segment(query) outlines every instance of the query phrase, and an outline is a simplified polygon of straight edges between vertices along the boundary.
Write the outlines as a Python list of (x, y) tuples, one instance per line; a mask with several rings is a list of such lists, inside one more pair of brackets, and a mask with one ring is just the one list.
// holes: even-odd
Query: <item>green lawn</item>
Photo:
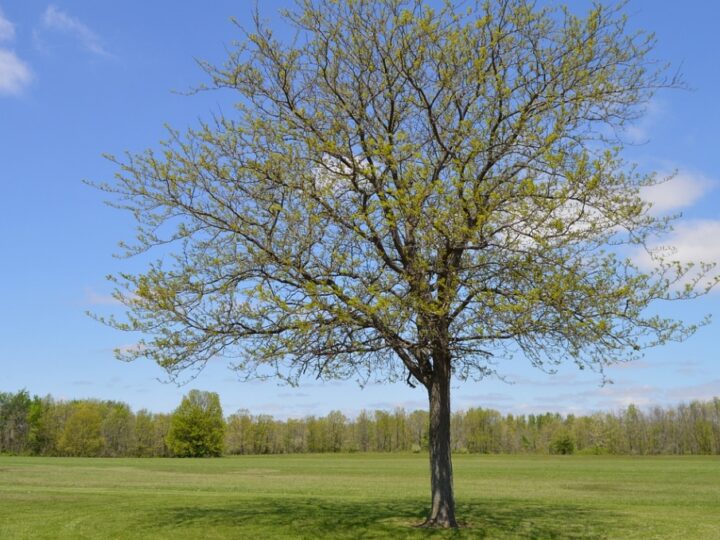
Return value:
[(201, 460), (166, 459), (36, 458), (0, 457), (0, 539), (73, 538), (169, 538), (173, 540), (215, 538), (567, 538), (720, 538), (720, 459), (716, 457), (590, 457), (562, 456), (544, 457), (459, 455), (454, 458), (458, 517), (464, 526), (460, 531), (428, 531), (411, 527), (423, 519), (429, 498), (427, 457), (418, 454), (256, 456)]

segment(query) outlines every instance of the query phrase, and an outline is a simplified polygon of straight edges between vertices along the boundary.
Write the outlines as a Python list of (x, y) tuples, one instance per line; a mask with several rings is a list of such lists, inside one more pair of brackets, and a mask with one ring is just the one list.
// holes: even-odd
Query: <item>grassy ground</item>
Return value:
[(164, 459), (0, 458), (0, 539), (73, 538), (164, 538), (179, 539), (218, 538), (576, 538), (720, 538), (720, 459), (711, 457), (640, 457), (636, 458), (559, 456), (549, 457), (460, 455), (454, 458), (458, 517), (465, 527), (458, 531), (430, 531), (411, 528), (423, 519), (429, 498), (427, 457), (420, 455), (352, 455), (260, 456), (200, 460)]

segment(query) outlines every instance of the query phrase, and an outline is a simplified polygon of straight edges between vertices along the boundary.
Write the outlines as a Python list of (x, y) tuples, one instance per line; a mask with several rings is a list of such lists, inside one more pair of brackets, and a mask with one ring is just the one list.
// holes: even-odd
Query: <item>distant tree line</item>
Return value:
[[(254, 415), (244, 409), (224, 419), (217, 394), (193, 390), (186, 395), (178, 408), (171, 414), (153, 413), (143, 409), (134, 413), (126, 403), (97, 400), (57, 400), (51, 397), (31, 396), (23, 390), (16, 393), (0, 393), (0, 453), (26, 455), (124, 457), (217, 456), (223, 454), (269, 454), (323, 452), (380, 452), (423, 451), (428, 445), (428, 415), (426, 411), (363, 411), (353, 419), (335, 410), (322, 417), (310, 416), (280, 420), (268, 415)], [(521, 415), (503, 414), (491, 409), (472, 408), (452, 415), (452, 446), (455, 453), (624, 454), (720, 454), (720, 397), (706, 402), (696, 401), (671, 407), (642, 410), (632, 404), (622, 411), (579, 416), (553, 413)]]
[(115, 401), (87, 400), (62, 401), (50, 397), (30, 396), (26, 390), (15, 393), (0, 393), (0, 453), (53, 456), (124, 457), (185, 457), (218, 456), (222, 454), (224, 445), (225, 422), (217, 393), (191, 390), (173, 414), (156, 414), (143, 409), (134, 413), (127, 404)]

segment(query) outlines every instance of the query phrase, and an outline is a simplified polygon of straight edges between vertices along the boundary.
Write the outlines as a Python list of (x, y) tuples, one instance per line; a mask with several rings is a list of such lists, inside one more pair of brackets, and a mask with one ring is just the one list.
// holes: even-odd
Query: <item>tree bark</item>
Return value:
[(450, 363), (449, 358), (436, 359), (435, 358), (435, 372), (431, 382), (428, 386), (430, 423), (429, 430), (429, 448), (431, 475), (431, 489), (432, 503), (430, 515), (422, 526), (433, 527), (453, 528), (458, 527), (455, 516), (455, 509), (451, 455), (450, 423), (451, 418), (450, 397)]

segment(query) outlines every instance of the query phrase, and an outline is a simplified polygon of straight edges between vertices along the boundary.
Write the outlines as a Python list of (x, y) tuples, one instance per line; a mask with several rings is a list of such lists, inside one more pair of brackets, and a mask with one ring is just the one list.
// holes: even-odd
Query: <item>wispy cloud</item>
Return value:
[(598, 409), (624, 408), (632, 404), (640, 406), (645, 406), (663, 401), (664, 393), (662, 389), (652, 385), (636, 385), (638, 386), (624, 387), (607, 386), (590, 393), (588, 397), (600, 399), (595, 403), (599, 405)]
[(15, 29), (14, 24), (5, 17), (1, 8), (0, 11), (0, 42), (7, 41), (13, 41), (15, 36)]
[(396, 409), (403, 409), (406, 411), (412, 411), (420, 409), (423, 410), (427, 408), (427, 401), (415, 400), (391, 401), (381, 401), (368, 403), (368, 408), (371, 410), (379, 410), (392, 411)]
[(83, 47), (88, 51), (96, 55), (107, 57), (112, 56), (105, 47), (100, 37), (93, 31), (76, 17), (72, 16), (53, 5), (49, 5), (44, 12), (42, 19), (42, 24), (44, 28), (60, 32), (68, 35), (78, 40)]
[(668, 388), (647, 384), (621, 386), (611, 385), (593, 390), (558, 394), (537, 396), (533, 398), (532, 403), (512, 407), (514, 411), (529, 413), (545, 409), (563, 413), (590, 414), (594, 412), (610, 412), (624, 409), (632, 404), (640, 407), (663, 406), (696, 400), (708, 400), (718, 395), (720, 380), (716, 379), (709, 382)]
[[(685, 264), (690, 263), (720, 263), (720, 224), (720, 220), (705, 219), (707, 220), (690, 220), (677, 224), (672, 232), (665, 238), (649, 246), (651, 252), (655, 251), (661, 254), (664, 259), (678, 261)], [(634, 258), (635, 262), (642, 268), (650, 269), (656, 265), (650, 253), (643, 250), (637, 252)]]
[(0, 95), (16, 95), (21, 93), (24, 89), (32, 80), (32, 74), (28, 65), (23, 61), (12, 51), (4, 49), (0, 49)]
[(129, 344), (119, 346), (114, 349), (114, 351), (120, 353), (120, 354), (139, 353), (143, 352), (145, 350), (145, 346), (141, 343), (135, 343)]
[[(685, 376), (705, 376), (711, 373), (699, 362), (688, 362), (687, 364), (675, 368), (674, 373)], [(720, 393), (720, 392), (716, 391), (716, 393)]]
[[(677, 261), (684, 264), (714, 263), (719, 266), (707, 276), (708, 280), (713, 279), (720, 271), (720, 244), (717, 240), (720, 234), (720, 219), (683, 219), (674, 224), (673, 230), (663, 237), (656, 240), (648, 245), (649, 250), (639, 249), (633, 254), (633, 261), (644, 269), (649, 270), (657, 266), (658, 262), (653, 255), (668, 261)], [(651, 213), (662, 214), (691, 206), (720, 184), (720, 182), (701, 173), (681, 169), (669, 181), (642, 189), (641, 196), (652, 205)], [(697, 275), (692, 272), (676, 285), (680, 289)], [(703, 287), (705, 281), (698, 284)]]
[[(27, 63), (20, 59), (14, 51), (4, 48), (0, 48), (0, 95), (19, 95), (32, 80), (32, 73)], [(15, 29), (14, 24), (5, 17), (0, 8), (0, 42), (12, 42), (15, 37)]]
[(610, 370), (637, 370), (652, 369), (656, 364), (643, 360), (634, 360), (627, 362), (622, 362), (610, 365), (608, 368)]
[(585, 380), (581, 380), (576, 374), (562, 374), (548, 375), (542, 379), (538, 378), (532, 378), (522, 375), (509, 373), (506, 377), (508, 382), (521, 386), (525, 385), (539, 387), (558, 387), (583, 385), (594, 386), (599, 386), (601, 381), (599, 377), (595, 381)]
[(122, 302), (113, 296), (109, 294), (100, 294), (89, 288), (85, 289), (85, 301), (89, 304), (94, 306), (113, 305), (122, 305)]
[(278, 394), (278, 398), (279, 397), (283, 399), (300, 398), (306, 398), (311, 397), (311, 395), (306, 393), (298, 392), (286, 392)]
[(466, 394), (458, 396), (458, 399), (468, 402), (474, 402), (482, 406), (483, 403), (502, 402), (512, 401), (515, 399), (513, 397), (507, 394), (501, 393), (492, 393), (470, 394)]
[[(717, 240), (720, 230), (720, 219), (707, 219), (681, 219), (673, 223), (673, 229), (660, 237), (650, 240), (645, 248), (638, 248), (631, 253), (631, 258), (641, 269), (649, 271), (658, 267), (661, 261), (670, 262), (674, 261), (684, 264), (695, 264), (694, 268), (674, 285), (674, 290), (679, 290), (696, 280), (702, 273), (700, 263), (717, 264), (716, 269), (711, 269), (696, 283), (699, 290), (712, 281), (720, 274), (720, 244)], [(673, 174), (660, 174), (661, 179), (664, 175), (668, 180), (653, 186), (648, 186), (641, 189), (640, 196), (652, 205), (650, 213), (657, 216), (666, 215), (691, 206), (707, 196), (709, 192), (720, 186), (720, 179), (710, 177), (700, 172), (680, 168)], [(720, 287), (715, 287), (714, 292), (720, 291)]]
[(662, 213), (690, 206), (718, 184), (716, 181), (700, 173), (684, 170), (680, 170), (667, 181), (653, 186), (644, 187), (641, 191), (641, 197), (652, 204), (652, 213)]
[(647, 407), (649, 406), (673, 404), (697, 400), (708, 400), (718, 395), (718, 388), (720, 388), (720, 379), (715, 379), (708, 382), (668, 388), (662, 388), (651, 385), (646, 385), (623, 388), (608, 387), (597, 391), (592, 397), (597, 398), (594, 409), (605, 411), (624, 408), (631, 404)]
[(538, 404), (541, 410), (550, 410), (554, 411), (562, 408), (564, 412), (572, 407), (578, 408), (586, 406), (592, 395), (588, 393), (570, 392), (556, 394), (536, 396), (533, 401)]
[(591, 414), (595, 412), (609, 412), (626, 408), (630, 404), (641, 406), (647, 406), (657, 404), (664, 404), (668, 402), (662, 389), (654, 386), (646, 385), (638, 385), (623, 387), (610, 386), (575, 392), (568, 392), (539, 395), (531, 397), (528, 402), (514, 404), (503, 411), (519, 414), (535, 414), (545, 411), (566, 414)]
[(651, 361), (645, 360), (637, 360), (624, 363), (614, 364), (609, 367), (610, 370), (620, 370), (627, 371), (638, 370), (661, 369), (672, 368), (677, 372), (684, 372), (690, 368), (695, 369), (702, 364), (699, 361), (683, 357), (679, 357), (672, 360)]
[(689, 401), (696, 400), (709, 400), (715, 397), (717, 397), (720, 392), (720, 379), (715, 379), (709, 382), (671, 389), (666, 392), (667, 397), (673, 400)]
[(665, 105), (657, 99), (653, 99), (645, 105), (645, 110), (643, 115), (637, 122), (625, 126), (622, 134), (624, 139), (630, 144), (644, 144), (648, 142), (653, 128), (657, 123), (658, 119), (661, 118), (665, 111)]
[[(286, 420), (289, 418), (301, 418), (310, 415), (320, 415), (327, 414), (323, 408), (325, 404), (321, 402), (298, 403), (296, 402), (286, 401), (281, 403), (271, 402), (259, 404), (250, 412), (254, 414), (268, 414), (273, 416), (278, 419)], [(237, 410), (237, 408), (229, 405), (224, 409), (229, 410)]]

